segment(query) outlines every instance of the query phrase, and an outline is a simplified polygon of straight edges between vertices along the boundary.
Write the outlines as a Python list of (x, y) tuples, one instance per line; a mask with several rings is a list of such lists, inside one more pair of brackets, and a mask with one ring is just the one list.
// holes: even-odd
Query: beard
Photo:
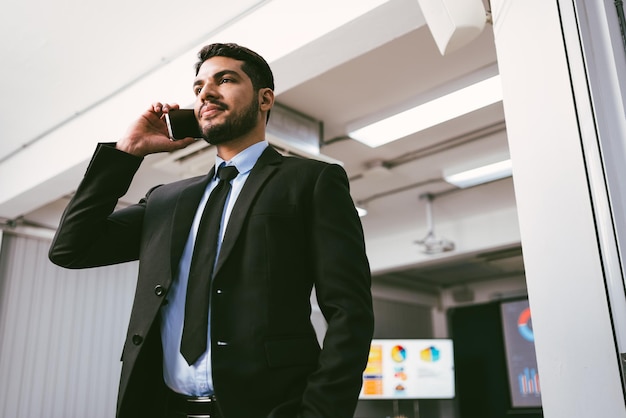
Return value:
[(222, 124), (215, 124), (210, 122), (205, 126), (201, 128), (203, 139), (210, 144), (214, 145), (218, 145), (240, 137), (252, 131), (256, 125), (259, 109), (259, 103), (255, 97), (247, 107), (241, 111), (228, 117)]

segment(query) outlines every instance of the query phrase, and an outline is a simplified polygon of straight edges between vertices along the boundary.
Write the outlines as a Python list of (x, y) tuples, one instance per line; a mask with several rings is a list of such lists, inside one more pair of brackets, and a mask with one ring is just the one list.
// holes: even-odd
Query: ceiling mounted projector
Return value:
[(446, 239), (440, 239), (436, 237), (431, 230), (423, 240), (414, 241), (421, 246), (421, 251), (426, 254), (437, 254), (454, 250), (456, 245), (451, 241)]
[(421, 251), (426, 254), (435, 254), (455, 250), (455, 245), (452, 241), (445, 239), (436, 237), (434, 231), (434, 224), (432, 210), (432, 202), (434, 198), (432, 194), (425, 194), (419, 197), (426, 199), (426, 209), (428, 232), (425, 238), (414, 242), (421, 247)]

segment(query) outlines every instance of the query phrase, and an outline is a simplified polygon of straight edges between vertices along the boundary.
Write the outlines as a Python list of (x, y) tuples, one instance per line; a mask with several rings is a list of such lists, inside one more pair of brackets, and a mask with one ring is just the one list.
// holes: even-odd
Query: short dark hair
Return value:
[(198, 54), (198, 61), (195, 65), (196, 76), (197, 75), (203, 63), (212, 57), (219, 56), (235, 59), (243, 62), (242, 69), (251, 80), (254, 88), (257, 91), (263, 88), (269, 88), (274, 90), (274, 80), (272, 72), (268, 64), (265, 59), (255, 52), (249, 49), (234, 43), (215, 43), (203, 47)]
[[(198, 53), (198, 60), (195, 65), (195, 72), (197, 76), (202, 65), (206, 60), (216, 56), (220, 56), (234, 59), (243, 62), (241, 68), (251, 80), (254, 90), (258, 92), (262, 88), (269, 88), (274, 91), (274, 78), (271, 69), (265, 59), (257, 53), (247, 48), (234, 43), (215, 43), (204, 46)], [(270, 110), (268, 110), (266, 118), (266, 124), (269, 120)]]

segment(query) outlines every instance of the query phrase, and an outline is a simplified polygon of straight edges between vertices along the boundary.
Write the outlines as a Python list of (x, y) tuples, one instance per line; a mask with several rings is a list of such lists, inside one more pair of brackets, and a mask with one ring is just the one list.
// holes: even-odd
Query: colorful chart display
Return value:
[(541, 407), (541, 389), (535, 353), (534, 334), (532, 327), (532, 318), (528, 300), (520, 300), (503, 303), (501, 307), (504, 338), (511, 400), (511, 404), (513, 408)]
[(453, 350), (452, 341), (447, 339), (432, 339), (424, 340), (372, 340), (367, 367), (363, 376), (363, 385), (360, 396), (361, 399), (449, 399), (454, 398), (455, 394)]

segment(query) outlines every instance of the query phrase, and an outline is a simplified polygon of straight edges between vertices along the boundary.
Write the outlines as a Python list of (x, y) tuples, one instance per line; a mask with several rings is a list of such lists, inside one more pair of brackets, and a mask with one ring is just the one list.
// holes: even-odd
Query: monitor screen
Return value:
[(528, 300), (521, 300), (502, 303), (501, 308), (506, 359), (509, 379), (509, 388), (511, 397), (512, 407), (516, 408), (541, 407), (541, 390), (535, 352), (534, 337), (531, 314)]
[(368, 363), (363, 375), (363, 385), (359, 399), (454, 399), (455, 393), (453, 350), (452, 340), (448, 339), (372, 339)]

